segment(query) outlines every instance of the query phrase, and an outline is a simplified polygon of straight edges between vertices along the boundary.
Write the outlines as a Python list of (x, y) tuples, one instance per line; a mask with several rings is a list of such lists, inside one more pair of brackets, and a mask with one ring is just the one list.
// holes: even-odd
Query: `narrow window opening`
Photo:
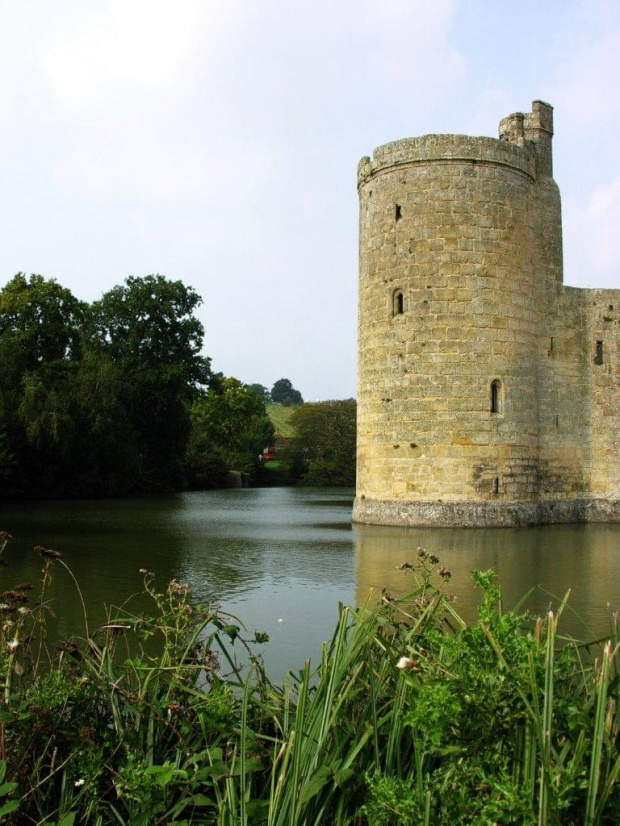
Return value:
[(559, 429), (559, 415), (557, 414), (556, 413), (555, 422), (556, 429)]
[(395, 221), (397, 221), (401, 220), (402, 216), (402, 214), (401, 205), (397, 204), (395, 206)]
[(502, 407), (502, 386), (501, 381), (496, 379), (492, 381), (491, 385), (490, 412), (493, 414), (499, 414), (503, 412)]
[(594, 360), (594, 365), (603, 365), (603, 341), (596, 341), (596, 346)]
[(493, 492), (495, 496), (499, 495), (499, 490), (500, 482), (499, 477), (495, 477), (493, 485)]
[(550, 343), (549, 352), (552, 353), (554, 352), (554, 338), (552, 337), (550, 337)]
[(393, 298), (393, 316), (404, 314), (404, 297), (402, 291), (399, 290), (394, 293)]

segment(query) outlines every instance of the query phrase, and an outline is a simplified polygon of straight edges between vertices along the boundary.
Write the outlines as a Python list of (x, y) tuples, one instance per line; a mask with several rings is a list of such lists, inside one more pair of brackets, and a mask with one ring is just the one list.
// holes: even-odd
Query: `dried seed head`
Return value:
[(419, 668), (420, 662), (409, 657), (401, 657), (395, 667), (402, 670), (414, 670)]
[(39, 545), (34, 547), (34, 551), (40, 555), (45, 558), (52, 559), (58, 559), (63, 555), (59, 552), (51, 549), (47, 549), (43, 546)]
[(22, 603), (27, 602), (28, 598), (24, 593), (13, 590), (8, 590), (0, 594), (0, 597), (10, 603)]
[(187, 584), (181, 584), (174, 579), (169, 582), (168, 588), (171, 593), (172, 593), (182, 597), (189, 596), (191, 592), (191, 587)]

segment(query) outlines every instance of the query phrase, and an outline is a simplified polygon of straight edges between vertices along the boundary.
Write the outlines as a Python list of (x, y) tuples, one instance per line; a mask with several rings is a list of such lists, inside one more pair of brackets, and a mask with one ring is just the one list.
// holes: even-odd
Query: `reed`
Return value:
[[(25, 583), (1, 594), (0, 818), (8, 824), (128, 824), (194, 824), (287, 826), (417, 824), (611, 825), (620, 822), (618, 618), (613, 614), (608, 638), (587, 645), (561, 634), (561, 619), (568, 597), (544, 618), (531, 617), (520, 609), (505, 611), (492, 572), (473, 573), (481, 594), (478, 623), (467, 625), (458, 615), (448, 591), (450, 573), (421, 548), (415, 565), (403, 565), (403, 575), (411, 578), (411, 592), (399, 601), (384, 593), (378, 606), (340, 607), (333, 634), (315, 668), (309, 662), (281, 686), (270, 681), (257, 650), (265, 635), (249, 640), (240, 620), (193, 602), (189, 587), (173, 582), (161, 593), (145, 570), (144, 589), (154, 606), (147, 615), (118, 610), (99, 630), (85, 627), (83, 638), (67, 640), (50, 651), (45, 631), (48, 608), (44, 592), (51, 576), (69, 575), (58, 553), (40, 547), (43, 569), (42, 588), (31, 605)], [(0, 534), (0, 554), (10, 537)]]

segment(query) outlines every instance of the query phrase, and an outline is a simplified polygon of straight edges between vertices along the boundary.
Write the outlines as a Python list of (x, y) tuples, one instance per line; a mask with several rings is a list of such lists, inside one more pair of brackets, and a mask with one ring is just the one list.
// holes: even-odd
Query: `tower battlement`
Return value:
[(524, 143), (521, 145), (488, 137), (477, 137), (447, 134), (445, 135), (428, 135), (396, 141), (380, 146), (374, 150), (372, 160), (368, 157), (362, 158), (358, 166), (358, 188), (372, 177), (392, 169), (431, 163), (459, 163), (463, 162), (489, 164), (507, 167), (533, 178), (536, 174), (536, 157), (533, 145)]
[(385, 144), (360, 161), (357, 174), (360, 203), (360, 261), (358, 343), (358, 476), (354, 520), (382, 524), (505, 525), (553, 521), (620, 520), (620, 464), (617, 459), (620, 431), (618, 392), (620, 380), (619, 290), (581, 290), (562, 287), (561, 197), (552, 176), (553, 108), (535, 100), (530, 113), (515, 113), (500, 120), (499, 138), (428, 134)]
[(499, 139), (523, 147), (528, 143), (534, 147), (539, 161), (537, 171), (539, 175), (552, 176), (553, 106), (542, 101), (533, 101), (532, 106), (532, 111), (525, 114), (520, 112), (514, 113), (502, 119), (499, 125)]

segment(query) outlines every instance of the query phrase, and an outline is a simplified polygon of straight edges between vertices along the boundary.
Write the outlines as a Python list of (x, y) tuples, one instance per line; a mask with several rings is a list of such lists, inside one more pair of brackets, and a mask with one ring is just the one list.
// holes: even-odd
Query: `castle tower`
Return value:
[[(444, 525), (497, 525), (536, 522), (583, 513), (583, 494), (595, 478), (586, 443), (580, 443), (576, 412), (564, 417), (562, 434), (558, 433), (558, 404), (564, 410), (574, 392), (587, 388), (586, 354), (574, 351), (563, 361), (556, 350), (551, 366), (547, 346), (560, 332), (556, 326), (580, 319), (579, 298), (563, 311), (560, 199), (552, 174), (553, 109), (547, 104), (535, 100), (531, 113), (510, 115), (500, 122), (500, 139), (432, 134), (385, 144), (359, 163), (360, 249), (358, 349), (358, 474), (354, 521), (381, 524)], [(555, 371), (564, 364), (563, 381), (554, 382)], [(558, 500), (570, 500), (570, 508), (554, 509)], [(542, 504), (553, 499), (551, 510)]]

